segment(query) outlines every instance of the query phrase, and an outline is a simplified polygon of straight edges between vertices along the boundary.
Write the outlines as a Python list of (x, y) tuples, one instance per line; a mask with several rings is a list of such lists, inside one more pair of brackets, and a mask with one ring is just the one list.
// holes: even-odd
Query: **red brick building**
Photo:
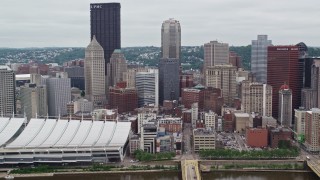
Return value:
[(189, 88), (193, 87), (193, 74), (180, 74), (180, 96), (182, 93), (182, 89), (185, 88)]
[(136, 90), (133, 88), (124, 88), (114, 87), (110, 87), (109, 90), (109, 107), (113, 109), (117, 108), (118, 109), (118, 113), (131, 112), (138, 108), (138, 99)]
[(247, 128), (246, 131), (246, 140), (247, 146), (254, 147), (267, 147), (268, 145), (268, 131), (267, 129), (257, 128)]
[(236, 66), (237, 68), (241, 68), (242, 66), (241, 62), (241, 58), (236, 52), (230, 51), (229, 54), (229, 63), (233, 65), (231, 66)]
[(202, 86), (197, 86), (193, 88), (184, 88), (182, 91), (181, 95), (182, 103), (185, 107), (190, 109), (192, 104), (194, 103), (198, 103), (199, 109), (199, 110), (210, 111), (210, 110), (215, 112), (219, 115), (221, 115), (221, 108), (223, 104), (223, 99), (221, 96), (221, 90), (217, 88), (213, 88), (211, 87), (205, 88)]
[(271, 128), (273, 127), (269, 128), (269, 144), (271, 148), (277, 148), (279, 144), (279, 141), (283, 140), (286, 141), (290, 141), (291, 143), (292, 137), (292, 133), (290, 129), (286, 128)]
[(182, 117), (183, 123), (191, 123), (191, 120), (192, 114), (191, 110), (186, 110), (182, 112)]
[(298, 46), (268, 46), (267, 75), (267, 83), (273, 87), (272, 98), (272, 116), (276, 118), (278, 117), (279, 99), (279, 88), (285, 83), (291, 88), (292, 92), (292, 109), (298, 109), (300, 105), (301, 99), (301, 90), (303, 82), (303, 62), (299, 62), (299, 50)]
[(235, 128), (235, 124), (233, 116), (234, 115), (230, 112), (232, 111), (225, 111), (223, 114), (223, 130), (227, 132), (233, 132)]
[(164, 119), (159, 119), (159, 127), (164, 127), (166, 132), (175, 133), (182, 132), (182, 123), (183, 125), (181, 118), (162, 118)]

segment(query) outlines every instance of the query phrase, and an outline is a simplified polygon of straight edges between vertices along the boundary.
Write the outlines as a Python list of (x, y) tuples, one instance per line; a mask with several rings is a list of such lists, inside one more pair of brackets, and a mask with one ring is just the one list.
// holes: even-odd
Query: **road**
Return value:
[(197, 178), (195, 170), (195, 167), (194, 166), (190, 164), (189, 166), (188, 164), (187, 170), (188, 168), (187, 173), (187, 177), (186, 175), (187, 179), (188, 180), (198, 179)]
[(192, 140), (191, 136), (192, 138), (192, 127), (191, 123), (186, 123), (184, 124), (183, 135), (183, 141), (184, 147), (183, 152), (184, 150), (182, 157), (181, 155), (181, 160), (190, 160), (194, 159), (194, 155), (192, 146), (191, 142)]
[(248, 149), (245, 144), (245, 143), (242, 138), (238, 133), (234, 133), (234, 136), (236, 140), (239, 145), (240, 151), (244, 150), (247, 151), (248, 151)]

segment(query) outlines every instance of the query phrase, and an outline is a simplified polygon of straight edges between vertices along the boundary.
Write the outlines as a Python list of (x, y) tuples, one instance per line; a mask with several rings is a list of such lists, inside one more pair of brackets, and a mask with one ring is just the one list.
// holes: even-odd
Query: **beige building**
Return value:
[(287, 85), (282, 85), (279, 91), (279, 103), (278, 118), (279, 124), (285, 127), (292, 127), (292, 92)]
[(250, 121), (253, 121), (249, 119), (253, 117), (251, 116), (247, 113), (234, 113), (235, 123), (235, 128), (237, 132), (241, 133), (245, 133), (245, 131), (246, 127), (250, 127)]
[(93, 103), (89, 101), (86, 99), (81, 98), (77, 100), (74, 103), (74, 113), (81, 112), (92, 112), (93, 110)]
[(220, 65), (225, 64), (229, 64), (229, 45), (226, 43), (221, 43), (217, 41), (211, 41), (208, 43), (204, 44), (204, 67), (206, 68), (212, 66)]
[(214, 131), (210, 129), (198, 128), (200, 129), (193, 129), (193, 143), (194, 151), (197, 152), (198, 152), (203, 149), (215, 149), (216, 143), (215, 145), (216, 136), (215, 131)]
[(141, 72), (148, 72), (148, 69), (143, 67), (138, 67), (140, 68), (128, 68), (126, 72), (123, 73), (123, 82), (124, 80), (127, 84), (127, 87), (130, 88), (135, 88), (136, 84), (135, 81), (136, 73)]
[(0, 115), (4, 115), (11, 116), (14, 112), (15, 114), (15, 75), (13, 71), (7, 66), (4, 66), (0, 65)]
[(270, 126), (273, 127), (277, 127), (278, 123), (277, 125), (277, 120), (271, 116), (263, 116), (262, 119), (262, 127)]
[(256, 82), (252, 83), (248, 81), (243, 81), (241, 87), (241, 110), (246, 113), (251, 113), (253, 112), (261, 114), (263, 116), (272, 116), (272, 88), (270, 85), (259, 83)]
[(301, 109), (297, 109), (293, 110), (295, 111), (295, 129), (294, 129), (296, 132), (298, 136), (296, 136), (296, 139), (301, 140), (298, 138), (302, 135), (303, 136), (305, 136), (305, 121), (307, 110), (302, 108)]
[(237, 67), (230, 65), (216, 65), (218, 66), (207, 67), (206, 71), (205, 72), (205, 84), (207, 87), (211, 87), (218, 88), (222, 90), (222, 95), (224, 99), (224, 103), (228, 105), (232, 105), (234, 98), (236, 98), (237, 97), (236, 92), (236, 88), (237, 84), (236, 79), (236, 75)]
[(319, 152), (320, 150), (320, 109), (318, 108), (312, 108), (311, 111), (307, 111), (306, 113), (305, 122), (305, 145), (308, 151), (315, 152)]
[(85, 52), (84, 70), (85, 76), (85, 93), (88, 100), (93, 102), (94, 106), (94, 108), (101, 108), (104, 106), (106, 98), (106, 89), (105, 70), (105, 66), (104, 51), (101, 45), (99, 44), (94, 36), (91, 42), (86, 49)]
[(26, 115), (27, 119), (30, 120), (31, 118), (42, 117), (46, 117), (48, 114), (47, 92), (47, 90), (46, 86), (40, 86), (42, 85), (37, 86), (34, 84), (24, 84), (26, 85), (20, 87), (20, 93), (21, 109), (22, 113)]
[(216, 121), (218, 117), (218, 116), (215, 112), (211, 111), (209, 112), (204, 114), (204, 119), (206, 127), (208, 127), (214, 129), (216, 128)]
[(123, 75), (126, 71), (127, 73), (127, 63), (124, 55), (121, 51), (120, 49), (115, 49), (111, 56), (110, 61), (111, 62), (107, 64), (107, 87), (114, 86), (119, 82), (123, 81)]
[(180, 59), (181, 45), (181, 29), (179, 21), (178, 21), (171, 18), (170, 19), (165, 21), (162, 23), (161, 34), (161, 48), (162, 58), (173, 58)]

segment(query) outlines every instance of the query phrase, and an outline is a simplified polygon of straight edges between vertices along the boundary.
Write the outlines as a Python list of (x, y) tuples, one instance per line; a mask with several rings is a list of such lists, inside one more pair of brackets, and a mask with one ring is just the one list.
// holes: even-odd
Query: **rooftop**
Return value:
[(213, 135), (216, 133), (214, 131), (210, 129), (198, 128), (199, 129), (194, 129), (193, 132), (194, 135)]

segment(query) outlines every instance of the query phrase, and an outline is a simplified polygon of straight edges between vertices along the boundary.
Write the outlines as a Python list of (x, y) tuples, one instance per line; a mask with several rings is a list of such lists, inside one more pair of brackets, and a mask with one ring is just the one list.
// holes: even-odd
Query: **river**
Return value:
[[(59, 175), (51, 177), (32, 177), (14, 178), (20, 180), (79, 180), (181, 180), (181, 175), (177, 172), (165, 172), (161, 173), (142, 173), (136, 174), (138, 173), (118, 174), (99, 174), (77, 175)], [(203, 180), (279, 180), (318, 180), (319, 178), (313, 173), (302, 173), (280, 172), (214, 172), (208, 173), (203, 174)]]

